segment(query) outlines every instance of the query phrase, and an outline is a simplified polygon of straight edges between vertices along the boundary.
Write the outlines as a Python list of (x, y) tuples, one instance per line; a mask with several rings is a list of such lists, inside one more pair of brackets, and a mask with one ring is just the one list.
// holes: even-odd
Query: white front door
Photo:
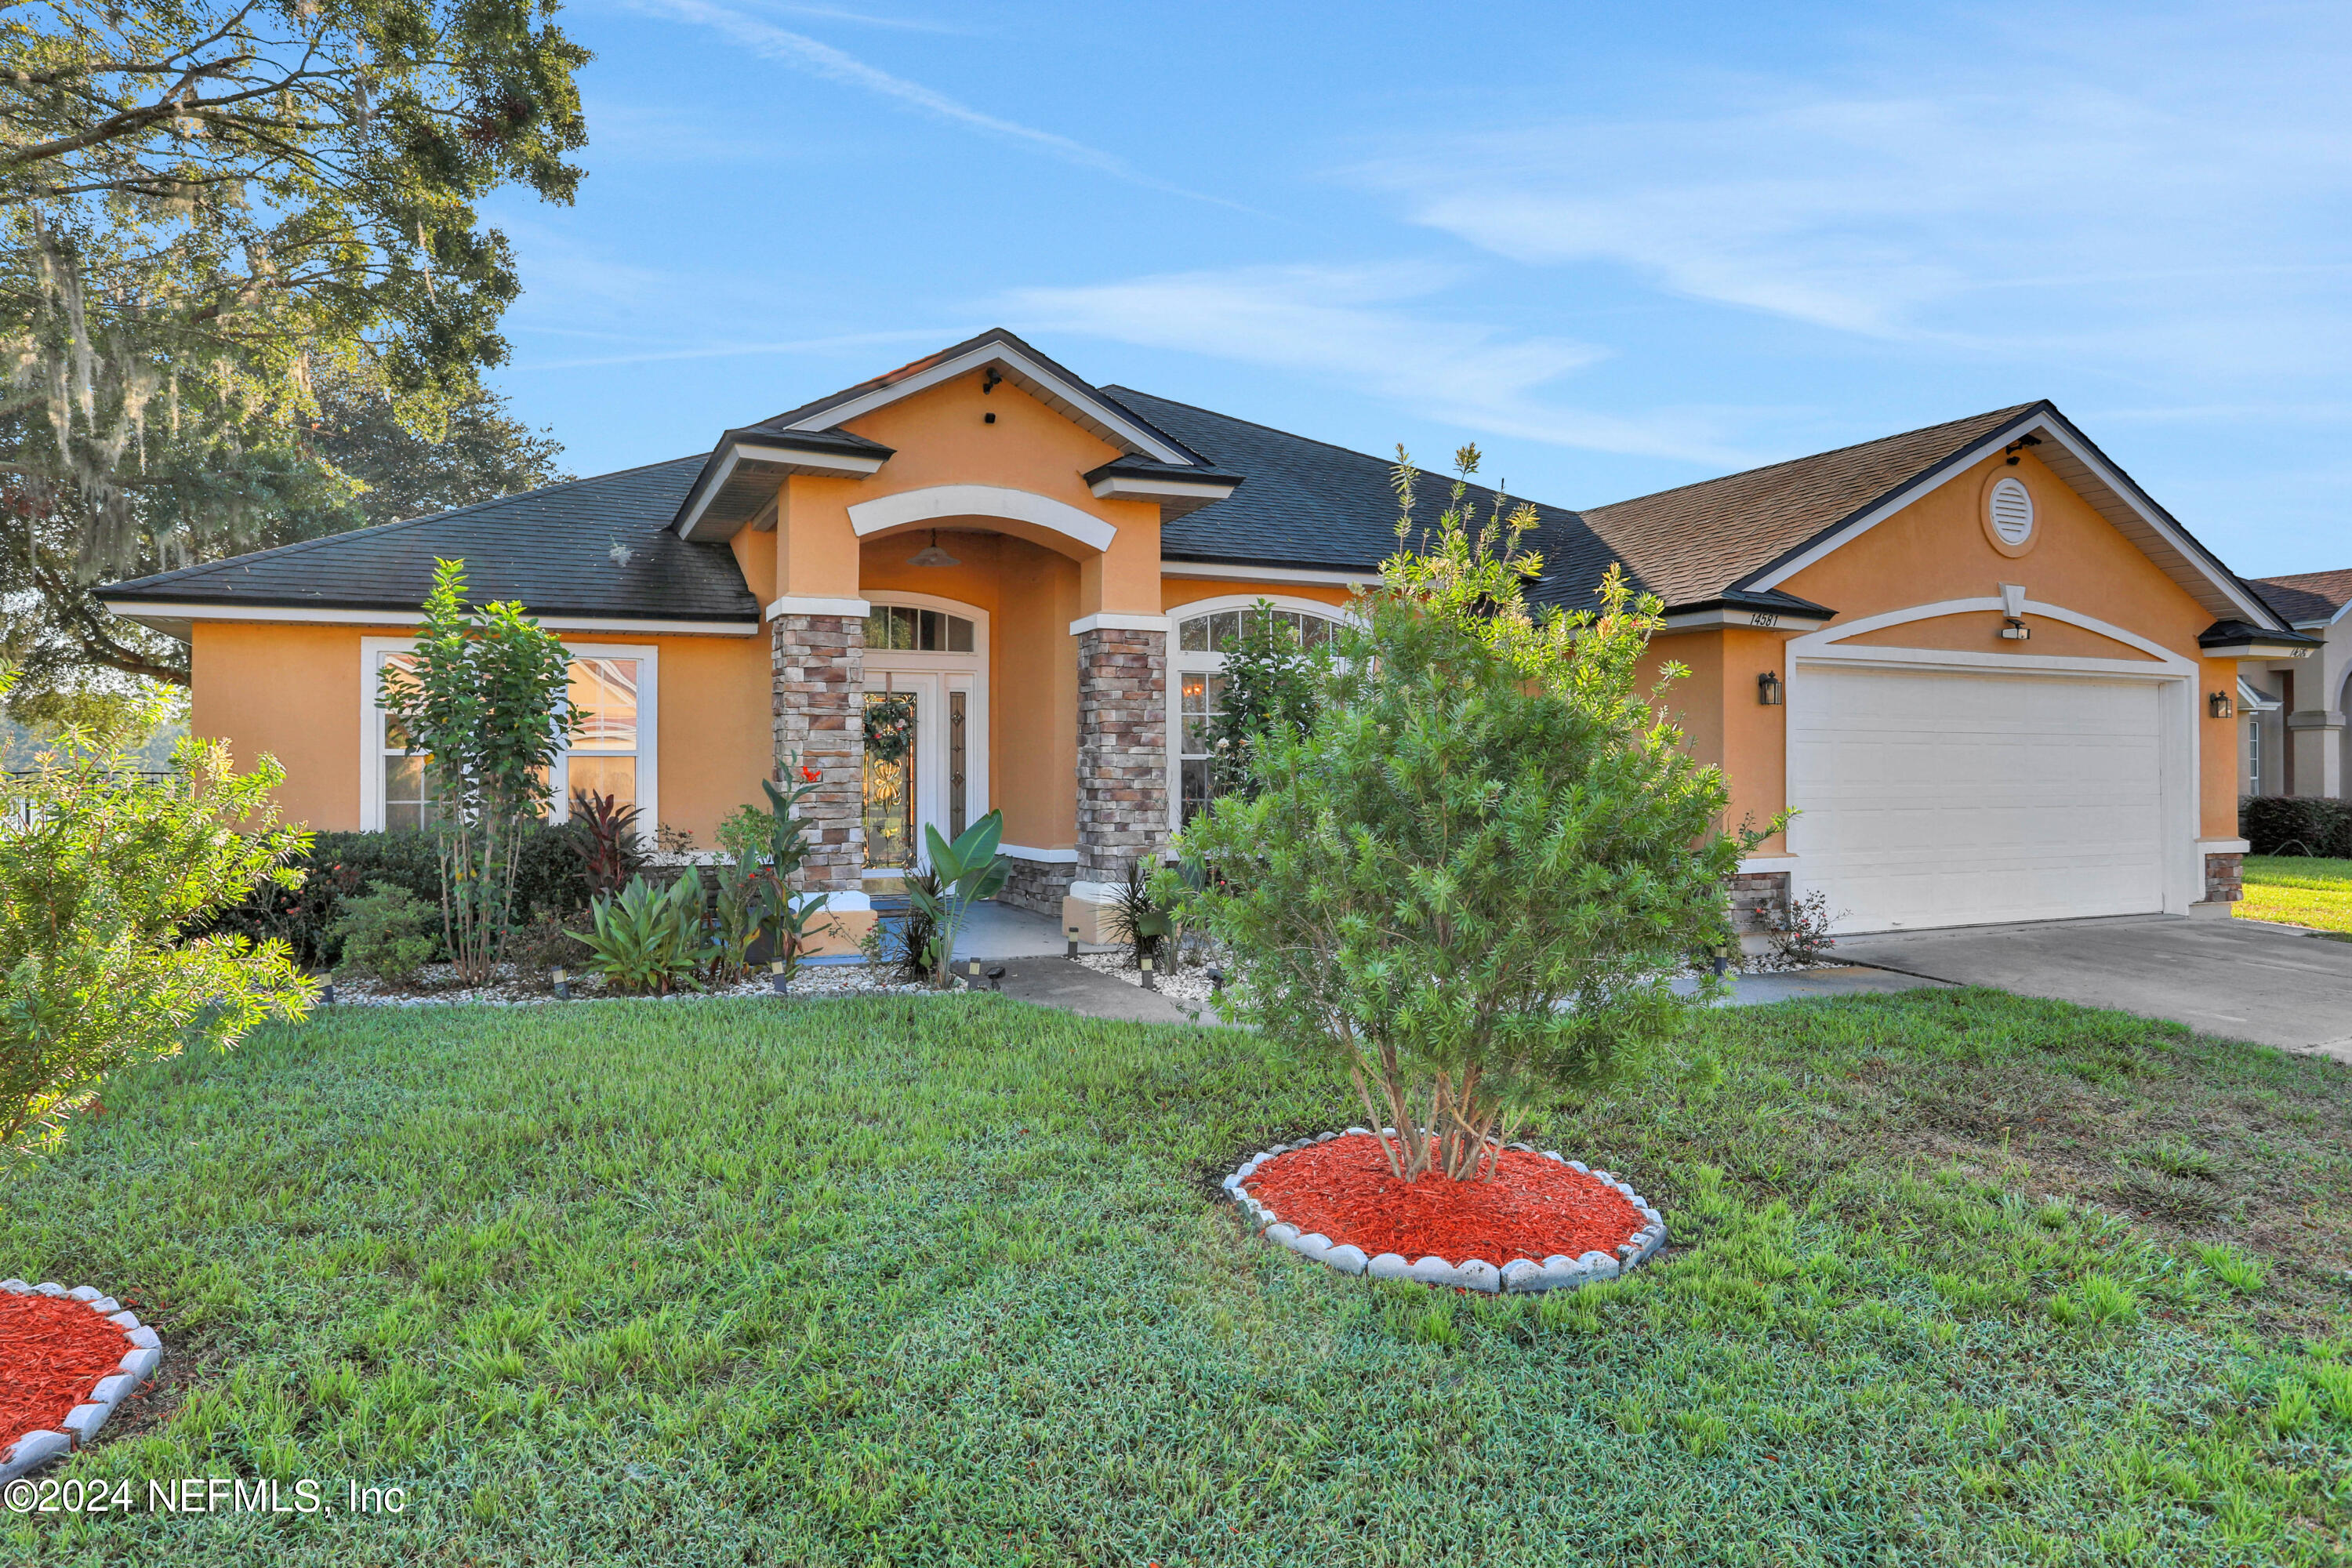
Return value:
[(2164, 688), (2152, 681), (1801, 665), (1789, 696), (1790, 804), (1800, 811), (1788, 834), (1800, 887), (1822, 889), (1843, 931), (1882, 931), (2161, 911), (2164, 900)]
[(876, 668), (869, 663), (866, 688), (866, 737), (864, 784), (865, 875), (881, 881), (902, 875), (924, 862), (924, 828), (931, 826), (951, 841), (984, 811), (980, 773), (985, 742), (977, 670)]

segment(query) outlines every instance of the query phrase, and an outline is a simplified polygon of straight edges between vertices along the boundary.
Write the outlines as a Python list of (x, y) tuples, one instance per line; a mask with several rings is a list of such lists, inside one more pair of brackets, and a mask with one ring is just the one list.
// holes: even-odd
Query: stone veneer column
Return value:
[(1140, 857), (1157, 862), (1168, 840), (1167, 631), (1096, 625), (1078, 633), (1077, 868), (1064, 914), (1065, 925), (1079, 927), (1081, 941), (1103, 941), (1099, 922), (1113, 889), (1124, 881), (1129, 866)]
[(862, 803), (864, 620), (847, 616), (782, 614), (772, 620), (773, 745), (778, 777), (794, 783), (805, 782), (798, 768), (815, 769), (818, 785), (798, 806), (814, 847), (801, 876), (801, 890), (831, 894), (830, 908), (849, 919), (837, 922), (852, 945), (872, 917), (863, 887)]

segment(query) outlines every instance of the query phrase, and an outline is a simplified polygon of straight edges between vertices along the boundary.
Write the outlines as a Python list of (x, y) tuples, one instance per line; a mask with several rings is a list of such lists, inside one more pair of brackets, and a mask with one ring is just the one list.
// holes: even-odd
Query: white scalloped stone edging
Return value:
[[(1475, 1258), (1454, 1265), (1433, 1256), (1412, 1261), (1393, 1252), (1370, 1258), (1353, 1245), (1337, 1245), (1321, 1233), (1302, 1233), (1244, 1189), (1257, 1169), (1279, 1154), (1325, 1142), (1343, 1135), (1370, 1135), (1369, 1128), (1350, 1127), (1343, 1133), (1325, 1132), (1292, 1143), (1278, 1143), (1252, 1156), (1222, 1183), (1254, 1228), (1269, 1240), (1343, 1274), (1414, 1280), (1435, 1287), (1456, 1287), (1493, 1293), (1526, 1293), (1568, 1289), (1616, 1279), (1651, 1258), (1665, 1243), (1667, 1233), (1663, 1213), (1608, 1171), (1593, 1171), (1582, 1163), (1517, 1142), (1506, 1146), (1514, 1152), (1533, 1152), (1598, 1179), (1624, 1196), (1644, 1219), (1643, 1228), (1611, 1253), (1591, 1250), (1575, 1258), (1558, 1254), (1540, 1262), (1517, 1258), (1500, 1268)], [(1396, 1130), (1384, 1127), (1381, 1134), (1393, 1139)]]
[(99, 1379), (89, 1399), (69, 1413), (61, 1424), (65, 1430), (37, 1429), (16, 1439), (0, 1460), (0, 1485), (12, 1480), (91, 1442), (120, 1404), (154, 1372), (161, 1361), (161, 1341), (153, 1328), (143, 1325), (115, 1300), (87, 1285), (69, 1289), (52, 1281), (33, 1285), (16, 1279), (0, 1280), (0, 1289), (17, 1295), (39, 1294), (79, 1300), (123, 1330), (131, 1347), (114, 1372)]

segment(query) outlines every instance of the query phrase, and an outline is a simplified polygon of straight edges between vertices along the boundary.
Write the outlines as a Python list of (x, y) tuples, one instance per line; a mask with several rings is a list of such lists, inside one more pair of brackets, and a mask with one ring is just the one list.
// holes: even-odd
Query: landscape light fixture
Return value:
[(1139, 966), (1141, 987), (1148, 991), (1156, 989), (1154, 968), (1154, 962), (1149, 955), (1139, 958)]
[(1066, 927), (1068, 940), (1066, 954), (1068, 958), (1075, 959), (1078, 956), (1079, 940), (1079, 928), (1075, 925)]
[(771, 992), (779, 995), (789, 995), (789, 980), (785, 962), (780, 960), (772, 960), (770, 967)]
[(938, 529), (932, 529), (929, 544), (908, 558), (907, 563), (919, 567), (951, 567), (960, 563), (956, 558), (940, 548), (938, 542)]
[(1768, 670), (1758, 675), (1758, 702), (1764, 706), (1780, 706), (1783, 704), (1783, 685), (1777, 672)]
[(2233, 717), (2235, 712), (2233, 699), (2227, 690), (2215, 690), (2208, 696), (2209, 713), (2213, 719), (2221, 720)]
[(551, 971), (551, 980), (554, 995), (561, 1000), (572, 999), (567, 970), (562, 965), (555, 965)]

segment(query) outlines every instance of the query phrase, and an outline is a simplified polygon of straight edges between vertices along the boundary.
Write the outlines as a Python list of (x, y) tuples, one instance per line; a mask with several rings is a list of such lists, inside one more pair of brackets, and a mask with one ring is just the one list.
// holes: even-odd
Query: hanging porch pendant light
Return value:
[(907, 563), (919, 567), (950, 567), (960, 563), (957, 559), (940, 547), (938, 541), (938, 529), (933, 529), (930, 532), (930, 543), (908, 558)]

